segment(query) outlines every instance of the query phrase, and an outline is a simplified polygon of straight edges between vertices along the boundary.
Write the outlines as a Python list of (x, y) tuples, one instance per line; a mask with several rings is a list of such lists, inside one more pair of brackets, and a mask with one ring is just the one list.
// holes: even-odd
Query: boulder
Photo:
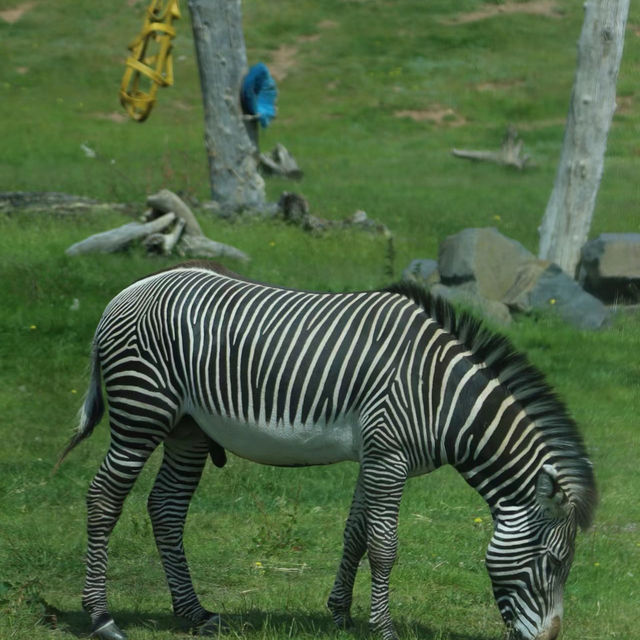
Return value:
[(558, 265), (540, 260), (536, 260), (523, 265), (517, 272), (514, 284), (504, 295), (503, 300), (514, 311), (530, 312), (536, 310), (550, 311), (558, 315), (564, 320), (581, 329), (596, 329), (602, 327), (610, 317), (610, 312), (602, 302), (582, 289), (578, 283), (567, 275)]
[(518, 271), (525, 265), (536, 260), (535, 256), (518, 242), (502, 235), (494, 228), (469, 228), (446, 238), (440, 246), (438, 263), (441, 281), (445, 285), (454, 286), (466, 283), (474, 283), (478, 295), (489, 300), (502, 301), (505, 294), (514, 284)]
[(430, 292), (434, 297), (441, 297), (455, 305), (459, 305), (470, 310), (473, 313), (482, 316), (491, 323), (506, 326), (511, 323), (511, 317), (508, 306), (498, 301), (492, 300), (479, 296), (475, 291), (473, 285), (462, 285), (455, 287), (451, 287), (441, 284), (436, 284), (431, 287)]
[(410, 263), (402, 272), (402, 279), (418, 283), (428, 289), (433, 285), (440, 282), (440, 275), (438, 269), (438, 262), (432, 259), (413, 259)]
[(617, 302), (636, 303), (640, 302), (640, 233), (604, 233), (589, 242), (582, 248), (579, 272), (579, 281), (585, 289), (602, 300), (609, 303)]

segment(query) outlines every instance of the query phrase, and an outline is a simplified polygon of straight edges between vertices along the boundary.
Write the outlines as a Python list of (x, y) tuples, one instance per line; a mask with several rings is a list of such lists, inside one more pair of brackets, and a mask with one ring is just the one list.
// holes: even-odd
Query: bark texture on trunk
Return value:
[(249, 137), (240, 106), (240, 85), (247, 66), (245, 45), (242, 28), (241, 0), (189, 0), (188, 5), (191, 16), (202, 91), (205, 117), (205, 142), (208, 158), (212, 197), (224, 209), (263, 208), (265, 203), (264, 181), (258, 172), (257, 150)]
[(575, 276), (581, 248), (587, 239), (602, 173), (608, 133), (615, 109), (616, 85), (622, 53), (630, 0), (588, 0), (585, 4), (585, 17), (578, 45), (578, 60), (560, 160), (553, 189), (539, 230), (540, 236), (539, 257), (557, 263), (571, 278)]

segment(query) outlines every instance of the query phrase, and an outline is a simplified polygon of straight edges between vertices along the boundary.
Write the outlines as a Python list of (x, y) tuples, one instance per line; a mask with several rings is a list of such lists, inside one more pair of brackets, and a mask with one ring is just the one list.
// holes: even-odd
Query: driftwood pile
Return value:
[(235, 247), (212, 240), (205, 236), (195, 216), (181, 198), (171, 191), (165, 189), (147, 198), (148, 209), (141, 222), (132, 222), (108, 231), (93, 235), (69, 247), (65, 253), (71, 256), (95, 252), (111, 253), (120, 250), (136, 242), (141, 242), (150, 254), (168, 255), (174, 252), (183, 257), (219, 258), (226, 257), (245, 262), (249, 260), (249, 256)]

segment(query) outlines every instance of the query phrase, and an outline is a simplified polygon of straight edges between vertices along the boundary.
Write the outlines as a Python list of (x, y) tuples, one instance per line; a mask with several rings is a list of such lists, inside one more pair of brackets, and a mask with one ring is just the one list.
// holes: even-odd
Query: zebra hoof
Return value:
[(197, 627), (196, 632), (198, 636), (207, 637), (215, 636), (229, 632), (231, 627), (223, 620), (219, 614), (214, 614), (202, 624)]
[(112, 618), (108, 618), (105, 622), (99, 619), (94, 626), (91, 635), (91, 637), (101, 640), (127, 640), (126, 634), (117, 626)]
[(333, 621), (336, 627), (340, 630), (352, 630), (355, 626), (353, 620), (349, 614), (341, 614), (333, 613)]

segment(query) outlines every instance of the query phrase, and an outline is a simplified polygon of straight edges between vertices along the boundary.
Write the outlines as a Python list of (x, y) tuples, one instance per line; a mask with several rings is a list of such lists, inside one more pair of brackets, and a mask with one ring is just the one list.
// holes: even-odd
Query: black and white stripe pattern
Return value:
[(124, 638), (107, 611), (105, 580), (108, 538), (128, 493), (145, 461), (159, 443), (164, 442), (165, 457), (149, 500), (149, 512), (177, 614), (198, 625), (220, 619), (201, 606), (193, 590), (182, 545), (182, 533), (189, 502), (209, 453), (218, 465), (224, 464), (224, 450), (266, 464), (294, 466), (352, 460), (360, 463), (360, 473), (345, 530), (343, 555), (328, 605), (338, 626), (348, 624), (354, 577), (361, 557), (367, 550), (372, 572), (371, 624), (388, 640), (395, 637), (389, 611), (389, 576), (396, 557), (398, 508), (406, 479), (451, 463), (488, 502), (497, 526), (486, 556), (497, 602), (514, 638), (552, 640), (558, 635), (562, 613), (562, 590), (571, 563), (576, 526), (588, 526), (596, 501), (593, 474), (575, 425), (539, 375), (509, 344), (411, 286), (398, 286), (385, 291), (327, 294), (281, 289), (230, 277), (207, 268), (190, 266), (160, 273), (133, 284), (116, 297), (105, 310), (95, 335), (92, 381), (77, 432), (65, 453), (90, 433), (102, 414), (100, 370), (107, 390), (112, 438), (110, 449), (89, 490), (87, 578), (83, 600), (99, 638)]

